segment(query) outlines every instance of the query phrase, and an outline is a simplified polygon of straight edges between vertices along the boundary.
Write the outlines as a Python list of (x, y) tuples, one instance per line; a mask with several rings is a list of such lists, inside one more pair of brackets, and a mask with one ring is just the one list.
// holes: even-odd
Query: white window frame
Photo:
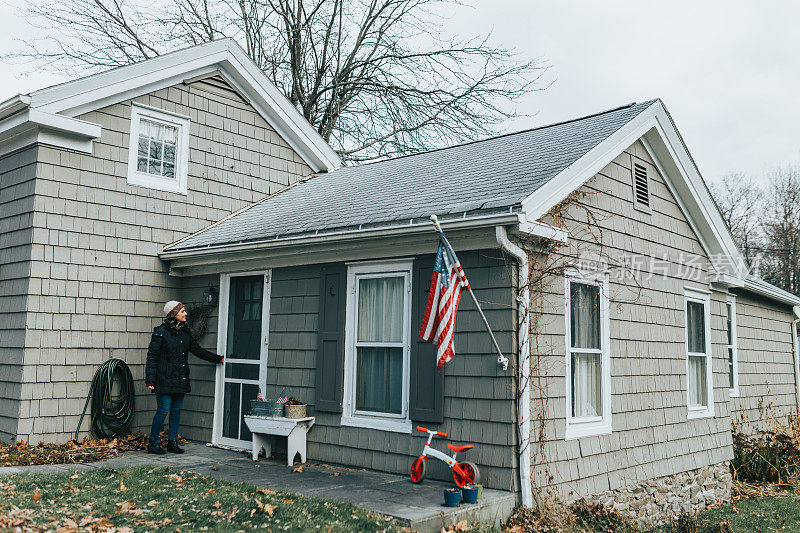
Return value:
[[(565, 377), (566, 387), (566, 421), (565, 440), (569, 440), (612, 433), (611, 390), (610, 345), (609, 285), (608, 274), (604, 272), (588, 273), (575, 270), (568, 272), (565, 276), (565, 329), (566, 369)], [(574, 350), (571, 347), (571, 298), (570, 289), (572, 283), (597, 286), (599, 290), (601, 349), (601, 385), (602, 415), (595, 417), (581, 417), (577, 418), (572, 416), (572, 354)]]
[[(710, 313), (710, 292), (685, 286), (684, 309), (684, 326), (686, 359), (686, 393), (687, 419), (715, 417), (714, 400), (713, 373), (712, 369), (713, 363), (711, 336)], [(707, 406), (692, 406), (689, 402), (689, 355), (706, 357)], [(704, 354), (689, 352), (688, 323), (688, 305), (690, 301), (702, 304), (704, 308), (704, 321), (706, 353)]]
[[(409, 405), (411, 329), (411, 290), (413, 261), (404, 259), (349, 264), (347, 276), (347, 297), (345, 323), (345, 345), (344, 378), (343, 413), (341, 419), (341, 426), (358, 427), (411, 434), (412, 430)], [(356, 410), (356, 348), (357, 344), (356, 331), (358, 295), (358, 280), (366, 278), (385, 277), (399, 274), (405, 278), (403, 325), (403, 372), (401, 413), (395, 414), (360, 411)]]
[[(139, 186), (169, 192), (173, 192), (188, 195), (187, 183), (188, 167), (190, 117), (135, 103), (131, 107), (131, 114), (128, 151), (129, 151), (127, 181), (129, 185)], [(140, 123), (142, 118), (178, 128), (178, 137), (176, 145), (175, 164), (175, 179), (170, 179), (143, 172), (137, 171), (138, 140), (140, 129)]]
[(737, 329), (736, 304), (736, 295), (728, 294), (726, 298), (726, 335), (727, 333), (727, 309), (730, 305), (731, 323), (731, 344), (727, 344), (726, 355), (726, 361), (727, 363), (728, 350), (732, 351), (733, 367), (733, 388), (729, 388), (730, 397), (739, 397), (739, 373)]

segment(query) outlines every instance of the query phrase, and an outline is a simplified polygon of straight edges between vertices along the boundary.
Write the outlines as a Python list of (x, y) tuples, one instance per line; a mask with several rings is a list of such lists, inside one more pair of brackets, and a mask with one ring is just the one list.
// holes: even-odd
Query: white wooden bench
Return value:
[(265, 449), (265, 455), (268, 459), (272, 453), (274, 436), (287, 436), (287, 465), (292, 466), (295, 454), (300, 453), (302, 463), (306, 462), (306, 437), (308, 430), (315, 424), (315, 417), (295, 418), (255, 416), (247, 415), (243, 418), (252, 434), (252, 460), (257, 462), (261, 448)]

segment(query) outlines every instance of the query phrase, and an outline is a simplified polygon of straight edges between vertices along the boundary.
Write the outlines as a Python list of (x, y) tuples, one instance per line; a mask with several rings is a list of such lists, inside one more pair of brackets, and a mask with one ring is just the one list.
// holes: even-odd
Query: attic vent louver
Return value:
[(634, 163), (634, 194), (636, 203), (642, 206), (649, 207), (649, 192), (647, 170), (644, 166)]

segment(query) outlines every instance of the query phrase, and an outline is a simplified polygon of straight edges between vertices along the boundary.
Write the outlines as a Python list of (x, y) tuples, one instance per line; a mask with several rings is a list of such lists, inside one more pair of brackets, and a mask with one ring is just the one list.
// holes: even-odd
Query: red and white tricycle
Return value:
[(473, 463), (468, 461), (458, 462), (456, 458), (457, 454), (468, 450), (474, 448), (474, 445), (455, 446), (449, 443), (445, 445), (455, 453), (450, 456), (429, 446), (434, 436), (447, 437), (447, 433), (431, 430), (417, 425), (417, 431), (428, 432), (428, 440), (424, 447), (422, 454), (413, 461), (410, 471), (411, 482), (418, 483), (422, 482), (425, 477), (427, 466), (427, 460), (428, 456), (439, 459), (446, 463), (452, 470), (455, 483), (458, 487), (462, 488), (468, 484), (480, 482), (480, 473), (478, 467)]

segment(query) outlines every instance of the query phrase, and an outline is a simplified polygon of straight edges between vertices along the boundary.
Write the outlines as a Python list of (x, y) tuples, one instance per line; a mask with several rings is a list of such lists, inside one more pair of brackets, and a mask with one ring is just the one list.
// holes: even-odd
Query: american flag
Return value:
[(452, 249), (442, 235), (442, 239), (439, 244), (424, 317), (420, 331), (420, 337), (425, 340), (437, 344), (437, 368), (441, 368), (444, 364), (454, 357), (453, 338), (455, 316), (461, 296), (462, 290), (470, 290), (470, 285), (459, 262)]
[(285, 395), (285, 389), (284, 389), (277, 398), (276, 403), (285, 403), (289, 400), (288, 399)]

